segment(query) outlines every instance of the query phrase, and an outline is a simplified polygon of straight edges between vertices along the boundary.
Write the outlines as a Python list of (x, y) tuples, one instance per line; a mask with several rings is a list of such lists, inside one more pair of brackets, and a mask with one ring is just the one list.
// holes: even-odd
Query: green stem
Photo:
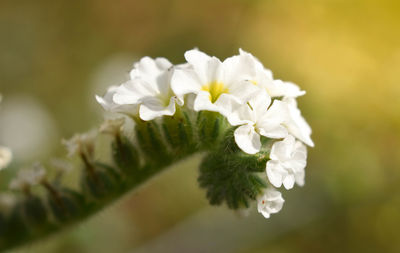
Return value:
[(201, 187), (206, 188), (209, 201), (213, 204), (227, 203), (229, 207), (234, 209), (248, 206), (248, 201), (253, 199), (263, 186), (254, 174), (263, 170), (264, 157), (262, 153), (253, 156), (245, 155), (233, 144), (233, 132), (226, 119), (214, 112), (204, 112), (197, 118), (191, 111), (181, 111), (175, 117), (163, 117), (160, 123), (155, 121), (147, 122), (136, 122), (136, 140), (132, 141), (118, 133), (111, 145), (114, 165), (107, 165), (98, 161), (93, 161), (84, 155), (81, 156), (83, 167), (81, 181), (81, 187), (78, 191), (70, 189), (66, 186), (54, 185), (46, 181), (43, 185), (47, 190), (47, 194), (40, 196), (30, 194), (19, 200), (9, 213), (0, 213), (0, 251), (19, 246), (47, 236), (79, 222), (103, 209), (126, 193), (135, 190), (142, 184), (177, 161), (184, 159), (198, 152), (208, 153), (201, 167), (199, 181)]

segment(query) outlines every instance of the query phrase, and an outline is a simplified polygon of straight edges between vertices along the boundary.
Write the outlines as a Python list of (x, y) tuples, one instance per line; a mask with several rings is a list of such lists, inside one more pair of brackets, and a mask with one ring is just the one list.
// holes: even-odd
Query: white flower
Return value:
[(283, 97), (294, 98), (306, 94), (306, 92), (301, 90), (300, 89), (297, 85), (291, 82), (283, 81), (278, 79), (273, 81), (272, 85), (264, 85), (262, 82), (261, 84), (267, 91), (273, 97)]
[(125, 122), (125, 118), (118, 118), (114, 119), (106, 119), (100, 127), (99, 131), (102, 133), (104, 133), (114, 135), (120, 132)]
[(12, 159), (12, 153), (10, 149), (6, 147), (0, 146), (0, 170), (7, 167), (10, 163)]
[(19, 171), (17, 177), (13, 179), (10, 183), (9, 188), (12, 190), (23, 190), (40, 183), (44, 180), (46, 176), (46, 171), (41, 165), (37, 164), (31, 168), (27, 169), (23, 169)]
[(62, 140), (62, 144), (67, 148), (69, 157), (76, 155), (86, 155), (88, 159), (89, 158), (93, 158), (94, 153), (95, 139), (97, 135), (97, 131), (92, 131), (87, 133), (81, 134), (75, 134), (71, 139), (67, 140)]
[(302, 143), (300, 141), (296, 141), (294, 137), (289, 134), (283, 141), (279, 141), (274, 143), (271, 150), (270, 156), (271, 160), (267, 161), (266, 170), (268, 178), (272, 185), (279, 187), (283, 184), (286, 189), (291, 189), (294, 185), (295, 181), (300, 186), (304, 185), (304, 181), (305, 173), (304, 169), (306, 165), (307, 151), (306, 146)]
[(138, 116), (138, 105), (123, 105), (117, 104), (113, 101), (113, 97), (116, 92), (118, 88), (117, 86), (112, 86), (107, 90), (106, 94), (102, 97), (96, 95), (96, 99), (99, 104), (104, 108), (104, 110), (114, 113), (121, 113), (129, 116), (134, 118)]
[(245, 152), (249, 154), (254, 154), (260, 151), (261, 146), (260, 135), (271, 138), (282, 138), (286, 137), (288, 133), (286, 128), (281, 124), (286, 121), (288, 116), (287, 108), (283, 102), (276, 100), (271, 104), (271, 97), (263, 90), (261, 90), (256, 94), (245, 104), (239, 106), (236, 110), (233, 103), (230, 109), (229, 106), (225, 105), (225, 111), (229, 111), (226, 116), (231, 125), (235, 126), (240, 125), (235, 131), (234, 134), (236, 144)]
[(262, 63), (251, 54), (240, 49), (239, 48), (240, 56), (246, 59), (245, 61), (250, 65), (248, 69), (252, 69), (252, 73), (250, 74), (250, 78), (246, 81), (258, 86), (266, 90), (268, 94), (272, 97), (296, 97), (304, 95), (306, 91), (301, 91), (299, 87), (295, 84), (290, 82), (284, 82), (280, 80), (274, 80), (273, 77), (272, 72), (264, 67)]
[(277, 213), (281, 210), (284, 203), (284, 200), (281, 193), (275, 189), (271, 187), (272, 188), (267, 188), (264, 193), (259, 199), (258, 197), (258, 204), (257, 206), (258, 212), (262, 214), (265, 218), (269, 218), (271, 213), (272, 214)]
[(116, 93), (113, 97), (114, 102), (121, 105), (140, 104), (139, 114), (141, 119), (147, 121), (165, 115), (170, 116), (174, 115), (176, 109), (174, 104), (183, 105), (183, 100), (174, 94), (170, 86), (171, 82), (171, 77), (174, 71), (173, 66), (166, 58), (160, 58), (152, 59), (148, 57), (143, 57), (139, 62), (135, 64), (134, 68), (131, 72), (131, 80), (121, 85), (116, 91)]
[(314, 148), (314, 144), (310, 136), (312, 132), (311, 128), (302, 116), (300, 111), (297, 107), (297, 103), (295, 99), (293, 98), (286, 98), (282, 100), (287, 104), (289, 115), (288, 121), (284, 123), (290, 134), (291, 134), (308, 145)]
[(258, 87), (242, 81), (250, 78), (249, 74), (252, 71), (247, 68), (251, 67), (241, 55), (228, 58), (222, 62), (217, 57), (211, 57), (196, 49), (185, 52), (185, 58), (191, 66), (191, 68), (186, 68), (176, 69), (171, 80), (171, 86), (176, 95), (182, 96), (186, 94), (192, 93), (196, 94), (196, 98), (194, 102), (194, 111), (206, 110), (220, 112), (220, 105), (225, 103), (230, 100), (234, 100), (240, 103), (244, 102), (248, 95), (258, 89)]

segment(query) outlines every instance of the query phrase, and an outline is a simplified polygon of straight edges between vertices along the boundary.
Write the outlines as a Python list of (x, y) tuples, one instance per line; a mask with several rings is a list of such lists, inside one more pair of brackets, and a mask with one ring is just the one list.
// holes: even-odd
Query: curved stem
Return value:
[[(38, 197), (32, 194), (25, 194), (8, 213), (0, 212), (0, 251), (24, 244), (54, 233), (66, 227), (79, 222), (99, 211), (126, 193), (135, 189), (140, 185), (169, 166), (198, 152), (208, 152), (200, 170), (202, 174), (199, 178), (200, 186), (207, 189), (207, 196), (212, 204), (221, 204), (224, 200), (229, 207), (234, 209), (246, 206), (249, 199), (255, 199), (261, 188), (266, 187), (253, 174), (263, 171), (266, 157), (265, 153), (249, 156), (239, 151), (233, 140), (232, 129), (224, 118), (218, 113), (203, 111), (197, 115), (190, 111), (180, 111), (172, 117), (164, 117), (161, 121), (137, 122), (135, 140), (131, 141), (119, 132), (115, 135), (112, 144), (112, 154), (114, 165), (108, 165), (91, 159), (84, 154), (80, 155), (83, 167), (81, 179), (81, 188), (77, 191), (69, 188), (46, 180), (42, 185), (48, 193)], [(241, 187), (231, 187), (237, 184)]]

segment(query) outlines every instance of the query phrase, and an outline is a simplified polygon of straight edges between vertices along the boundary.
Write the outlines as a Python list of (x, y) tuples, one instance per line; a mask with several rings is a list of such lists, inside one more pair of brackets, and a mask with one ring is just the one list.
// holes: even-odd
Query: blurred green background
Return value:
[(95, 103), (94, 94), (103, 94), (109, 85), (116, 85), (125, 80), (133, 62), (146, 55), (168, 57), (173, 63), (182, 63), (185, 50), (195, 47), (222, 59), (237, 53), (238, 47), (251, 52), (273, 71), (276, 78), (295, 82), (307, 91), (307, 95), (299, 99), (300, 108), (313, 129), (313, 138), (317, 147), (310, 149), (305, 187), (283, 192), (286, 202), (282, 211), (266, 221), (253, 210), (248, 217), (243, 218), (224, 207), (210, 207), (196, 181), (198, 158), (186, 161), (166, 172), (88, 221), (47, 239), (11, 252), (240, 252), (400, 252), (400, 2), (396, 0), (251, 0), (155, 1), (117, 0), (61, 1), (1, 0), (0, 5), (0, 91), (4, 96), (0, 114), (0, 143), (12, 147), (16, 156), (12, 166), (0, 174), (1, 189), (5, 189), (9, 178), (19, 166), (64, 153), (59, 139), (96, 126), (102, 120), (102, 109)]

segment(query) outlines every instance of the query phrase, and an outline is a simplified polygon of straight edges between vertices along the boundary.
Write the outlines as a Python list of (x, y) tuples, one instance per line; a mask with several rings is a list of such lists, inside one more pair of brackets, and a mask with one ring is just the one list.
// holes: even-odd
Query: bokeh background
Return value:
[(11, 147), (16, 155), (12, 166), (0, 174), (0, 188), (6, 189), (8, 180), (18, 168), (34, 161), (65, 154), (59, 139), (92, 128), (101, 122), (103, 112), (94, 99), (94, 94), (103, 94), (108, 86), (124, 81), (133, 62), (146, 55), (167, 57), (174, 63), (184, 62), (183, 53), (194, 46), (221, 59), (237, 53), (239, 47), (256, 55), (278, 78), (295, 82), (308, 92), (299, 101), (302, 112), (312, 127), (316, 148), (310, 149), (305, 187), (283, 192), (286, 202), (282, 211), (267, 221), (253, 210), (246, 219), (224, 207), (210, 207), (196, 181), (198, 157), (179, 164), (86, 222), (47, 239), (10, 252), (98, 252), (308, 252), (400, 252), (400, 2), (396, 0), (232, 0), (207, 0), (199, 1), (177, 0), (117, 0), (59, 1), (1, 0), (0, 5), (0, 91), (5, 96), (0, 111), (0, 143)]

